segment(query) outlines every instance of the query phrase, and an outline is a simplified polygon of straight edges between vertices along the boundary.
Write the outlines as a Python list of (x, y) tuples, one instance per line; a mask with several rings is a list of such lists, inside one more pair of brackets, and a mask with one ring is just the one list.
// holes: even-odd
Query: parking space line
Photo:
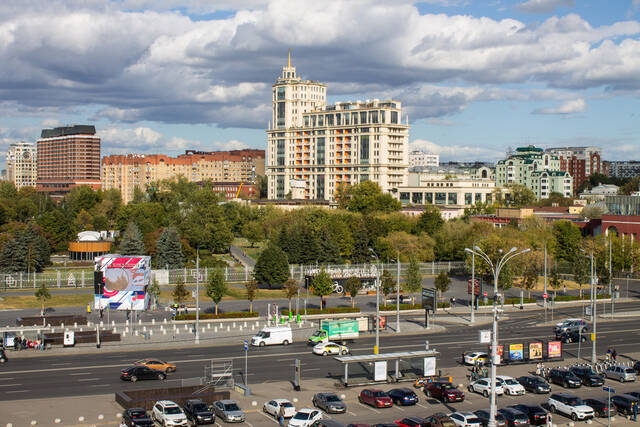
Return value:
[(417, 405), (425, 409), (432, 409), (419, 403), (417, 403)]
[(278, 424), (278, 420), (277, 422), (274, 418), (263, 412), (258, 412), (262, 415), (271, 421), (277, 424)]
[(397, 405), (394, 405), (395, 408), (403, 412), (405, 412), (405, 409), (402, 408)]
[(373, 411), (374, 412), (378, 414), (381, 414), (381, 412), (367, 405), (365, 405), (361, 403), (359, 403), (359, 405)]
[(245, 419), (245, 423), (251, 427), (253, 427), (253, 425), (247, 421)]
[(347, 413), (355, 417), (356, 416), (357, 416), (354, 412), (348, 411), (347, 412)]

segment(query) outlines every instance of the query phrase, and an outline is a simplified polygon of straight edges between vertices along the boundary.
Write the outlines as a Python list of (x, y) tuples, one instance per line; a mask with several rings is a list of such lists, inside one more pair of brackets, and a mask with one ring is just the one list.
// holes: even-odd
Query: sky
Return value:
[(265, 130), (271, 117), (271, 87), (286, 64), (288, 47), (300, 77), (326, 83), (329, 102), (392, 98), (401, 101), (410, 124), (410, 148), (441, 154), (441, 161), (497, 161), (510, 148), (531, 144), (542, 147), (598, 145), (607, 160), (640, 159), (640, 0), (338, 0), (27, 0), (0, 3), (0, 156), (3, 162), (9, 143), (36, 140), (43, 128), (75, 124), (94, 124), (102, 141), (102, 154), (146, 153), (179, 154), (187, 149), (212, 150), (267, 147)]

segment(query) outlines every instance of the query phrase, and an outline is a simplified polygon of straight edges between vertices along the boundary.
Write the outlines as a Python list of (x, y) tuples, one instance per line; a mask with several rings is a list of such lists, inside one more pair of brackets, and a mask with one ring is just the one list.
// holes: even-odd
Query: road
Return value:
[[(11, 353), (9, 363), (2, 366), (0, 372), (0, 400), (103, 394), (125, 389), (145, 388), (156, 386), (157, 382), (124, 383), (119, 378), (119, 371), (136, 360), (152, 356), (173, 362), (178, 366), (177, 372), (169, 375), (169, 382), (203, 376), (204, 368), (212, 361), (232, 360), (238, 375), (244, 359), (241, 343), (237, 345), (189, 347), (183, 349), (139, 350), (93, 354), (49, 355), (21, 358), (19, 353)], [(311, 349), (304, 343), (295, 343), (286, 347), (280, 346), (249, 349), (248, 375), (249, 383), (272, 381), (284, 381), (292, 379), (294, 359), (301, 359), (303, 380), (327, 377), (339, 378), (343, 371), (342, 366), (331, 358), (311, 355)], [(381, 337), (381, 353), (424, 349), (425, 338), (429, 340), (431, 348), (439, 351), (438, 368), (444, 371), (458, 363), (462, 350), (486, 350), (486, 346), (478, 343), (478, 328), (487, 329), (486, 325), (482, 327), (459, 326), (449, 327), (446, 332), (434, 334), (404, 335), (385, 335)], [(536, 325), (544, 320), (542, 312), (509, 313), (509, 319), (500, 321), (499, 338), (502, 343), (515, 342), (527, 342), (534, 339), (553, 339), (552, 327)], [(621, 356), (626, 352), (637, 351), (640, 338), (640, 327), (636, 320), (623, 319), (615, 321), (603, 321), (598, 324), (598, 355), (603, 355), (608, 346), (614, 346)], [(360, 338), (350, 347), (354, 355), (372, 353), (374, 337)], [(556, 318), (577, 316), (580, 312), (580, 307), (555, 311)], [(564, 349), (565, 358), (575, 360), (577, 344), (565, 344)], [(363, 374), (363, 368), (354, 364), (350, 369), (350, 375)], [(591, 343), (582, 346), (582, 357), (591, 355)], [(630, 303), (619, 306), (620, 311), (635, 309), (637, 304)]]

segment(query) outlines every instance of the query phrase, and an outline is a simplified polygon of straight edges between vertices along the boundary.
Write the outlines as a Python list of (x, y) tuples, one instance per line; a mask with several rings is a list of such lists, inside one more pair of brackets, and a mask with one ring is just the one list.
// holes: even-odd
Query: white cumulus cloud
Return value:
[(574, 7), (575, 5), (574, 0), (528, 0), (522, 3), (518, 3), (515, 7), (518, 11), (526, 13), (545, 14), (551, 13), (555, 11), (558, 7)]
[(569, 100), (563, 103), (556, 107), (550, 108), (545, 108), (534, 110), (534, 114), (557, 114), (564, 115), (578, 113), (586, 111), (586, 103), (584, 99), (580, 98), (579, 99)]
[(504, 156), (504, 151), (468, 144), (458, 145), (440, 145), (431, 141), (423, 139), (417, 139), (409, 142), (410, 150), (418, 150), (436, 154), (440, 154), (440, 161), (493, 161)]

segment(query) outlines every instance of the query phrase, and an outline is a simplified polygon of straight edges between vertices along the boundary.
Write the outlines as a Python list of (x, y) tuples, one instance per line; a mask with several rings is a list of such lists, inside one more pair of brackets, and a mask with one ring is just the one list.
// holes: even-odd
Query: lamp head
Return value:
[(464, 252), (473, 253), (473, 250), (472, 250), (468, 248), (463, 249), (466, 251)]
[(479, 251), (481, 250), (477, 245), (473, 247), (474, 250)]
[(518, 249), (516, 247), (512, 247), (509, 251), (508, 254), (509, 252), (509, 254), (514, 252)]

